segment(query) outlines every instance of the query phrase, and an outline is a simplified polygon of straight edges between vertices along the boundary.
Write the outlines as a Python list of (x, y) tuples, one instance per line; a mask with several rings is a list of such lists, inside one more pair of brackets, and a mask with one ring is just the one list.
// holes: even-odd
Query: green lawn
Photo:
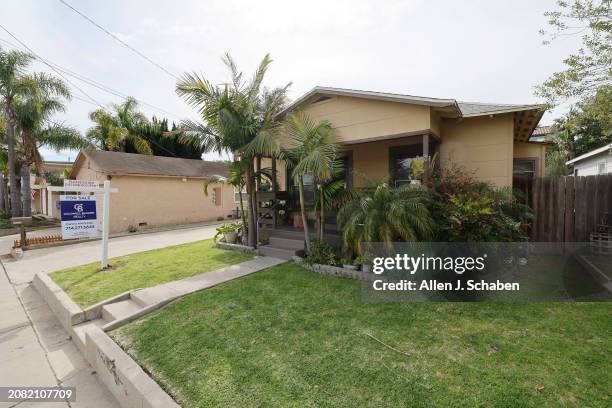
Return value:
[(233, 251), (222, 250), (215, 248), (212, 240), (207, 240), (138, 253), (112, 259), (108, 261), (112, 268), (108, 270), (99, 271), (99, 263), (94, 263), (62, 270), (50, 274), (51, 278), (70, 295), (73, 300), (83, 308), (131, 289), (149, 287), (163, 283), (192, 276), (249, 260), (253, 256)]
[(316, 275), (290, 262), (186, 297), (112, 332), (112, 336), (185, 407), (232, 406), (330, 406), (347, 407), (378, 406), (433, 407), (548, 407), (568, 406), (610, 407), (612, 403), (609, 390), (612, 384), (612, 303), (362, 303), (360, 282)]

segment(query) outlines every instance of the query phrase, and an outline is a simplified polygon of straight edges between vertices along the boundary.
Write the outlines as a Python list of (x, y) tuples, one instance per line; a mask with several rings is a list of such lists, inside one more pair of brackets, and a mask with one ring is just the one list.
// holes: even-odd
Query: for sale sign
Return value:
[(62, 239), (92, 237), (97, 237), (97, 228), (96, 201), (94, 196), (74, 195), (60, 195), (60, 202)]

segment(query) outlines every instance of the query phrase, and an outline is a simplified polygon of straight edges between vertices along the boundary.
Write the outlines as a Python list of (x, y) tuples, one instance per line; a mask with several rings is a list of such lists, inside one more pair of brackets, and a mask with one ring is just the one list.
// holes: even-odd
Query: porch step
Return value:
[(291, 260), (295, 254), (295, 250), (293, 249), (279, 248), (265, 245), (259, 247), (259, 251), (261, 255), (273, 257), (286, 260)]
[(304, 240), (304, 232), (300, 230), (280, 229), (266, 228), (262, 228), (262, 232), (271, 237), (287, 238), (292, 239), (299, 239)]
[(107, 322), (115, 321), (131, 314), (141, 309), (142, 307), (131, 299), (109, 304), (102, 306), (102, 318)]
[(304, 239), (302, 233), (302, 239), (287, 238), (276, 236), (271, 236), (269, 240), (270, 241), (269, 246), (272, 247), (286, 249), (300, 250), (304, 249)]

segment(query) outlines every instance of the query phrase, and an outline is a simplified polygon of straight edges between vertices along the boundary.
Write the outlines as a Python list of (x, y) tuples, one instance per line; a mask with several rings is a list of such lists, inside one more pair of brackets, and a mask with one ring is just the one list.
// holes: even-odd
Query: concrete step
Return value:
[(129, 315), (141, 309), (142, 307), (134, 301), (130, 299), (122, 301), (108, 304), (102, 307), (102, 318), (107, 322), (109, 322), (120, 319)]
[(263, 228), (261, 232), (271, 237), (287, 238), (292, 239), (299, 239), (304, 240), (304, 232), (300, 230), (277, 229), (267, 228)]
[(304, 242), (303, 235), (301, 239), (287, 238), (280, 237), (276, 236), (271, 236), (269, 242), (270, 240), (269, 246), (277, 248), (288, 249), (300, 250), (304, 249)]
[(295, 250), (291, 249), (277, 248), (269, 246), (260, 246), (259, 249), (260, 254), (263, 255), (277, 258), (287, 260), (291, 260), (295, 254)]
[(92, 320), (76, 325), (72, 327), (73, 336), (72, 339), (81, 351), (85, 350), (85, 333), (89, 328), (94, 327), (101, 327), (108, 322), (100, 318), (98, 319)]

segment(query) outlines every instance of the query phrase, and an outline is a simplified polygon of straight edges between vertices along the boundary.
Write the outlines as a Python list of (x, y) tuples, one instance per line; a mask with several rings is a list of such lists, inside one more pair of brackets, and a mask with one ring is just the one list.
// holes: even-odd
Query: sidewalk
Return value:
[[(30, 283), (36, 273), (41, 272), (47, 273), (73, 266), (99, 261), (101, 256), (101, 241), (97, 240), (77, 244), (33, 250), (24, 251), (24, 256), (21, 260), (3, 259), (2, 260), (12, 284)], [(216, 233), (216, 224), (197, 227), (118, 237), (109, 240), (109, 258), (126, 255), (132, 253), (161, 248), (206, 239), (211, 239)]]
[(119, 408), (114, 399), (102, 385), (98, 383), (94, 374), (54, 315), (30, 284), (19, 285), (14, 289), (8, 280), (5, 271), (0, 268), (0, 386), (76, 386), (77, 400), (69, 405), (65, 402), (49, 403), (24, 402), (20, 403), (0, 402), (0, 407), (41, 407), (45, 406), (62, 407), (74, 407)]

